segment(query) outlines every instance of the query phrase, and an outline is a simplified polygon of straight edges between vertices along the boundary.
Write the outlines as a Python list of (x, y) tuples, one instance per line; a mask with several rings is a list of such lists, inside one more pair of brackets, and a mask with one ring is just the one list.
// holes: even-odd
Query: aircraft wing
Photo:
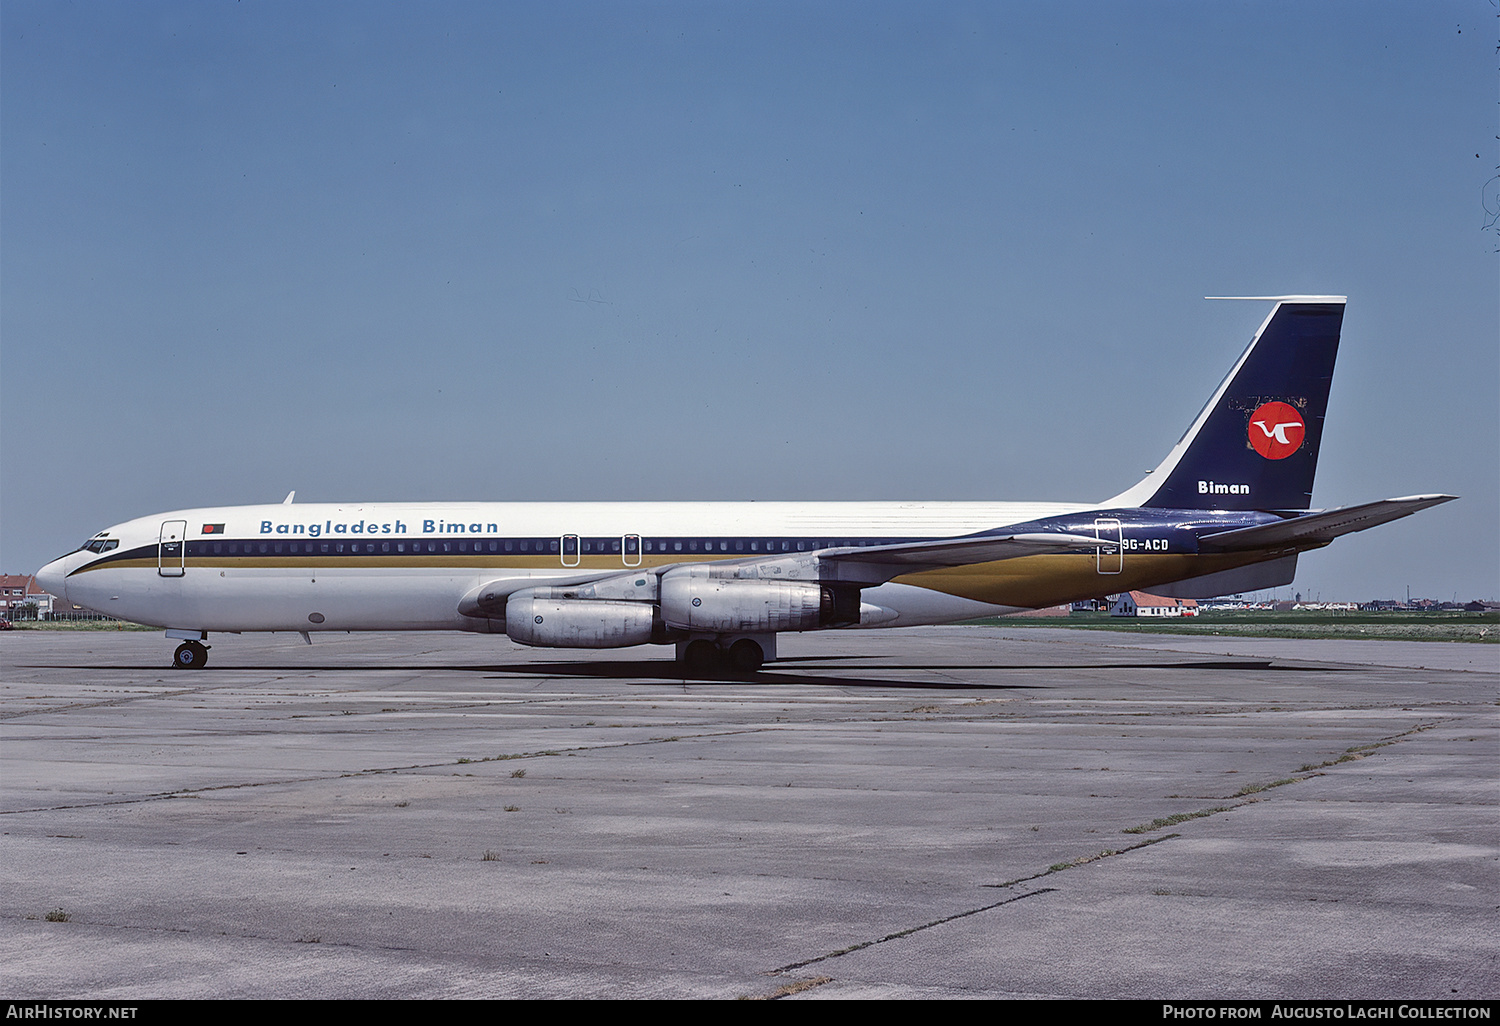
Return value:
[(1200, 551), (1233, 551), (1284, 546), (1313, 547), (1327, 544), (1341, 535), (1361, 531), (1410, 515), (1427, 508), (1453, 500), (1458, 496), (1435, 494), (1395, 498), (1303, 515), (1279, 522), (1202, 536), (1199, 540)]
[(1110, 545), (1093, 536), (1052, 532), (1001, 534), (862, 547), (843, 547), (821, 550), (813, 554), (823, 566), (823, 578), (867, 584), (880, 584), (900, 575), (926, 570), (975, 564), (1033, 555), (1091, 550)]
[[(736, 569), (730, 576), (761, 577), (789, 580), (830, 580), (873, 586), (906, 573), (1048, 553), (1093, 550), (1102, 545), (1095, 536), (1040, 532), (1003, 535), (988, 535), (860, 547), (853, 546), (822, 549), (806, 553), (770, 554), (756, 558), (739, 557), (690, 565)], [(621, 567), (552, 576), (521, 575), (491, 579), (470, 590), (459, 602), (460, 613), (480, 617), (501, 615), (511, 593), (537, 587), (585, 589), (596, 583), (621, 581), (633, 577), (660, 576), (684, 563), (648, 568), (633, 569)]]

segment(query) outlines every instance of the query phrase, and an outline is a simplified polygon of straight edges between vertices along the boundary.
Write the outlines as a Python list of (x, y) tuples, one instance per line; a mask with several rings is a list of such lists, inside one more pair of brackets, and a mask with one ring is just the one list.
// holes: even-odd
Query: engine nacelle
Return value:
[(772, 633), (782, 631), (807, 631), (859, 622), (859, 589), (812, 582), (744, 579), (707, 567), (683, 567), (664, 573), (659, 584), (662, 619), (669, 628), (710, 633)]
[(559, 588), (538, 588), (515, 592), (509, 596), (505, 611), (506, 633), (512, 640), (525, 645), (543, 647), (599, 648), (627, 647), (652, 642), (655, 606), (649, 602), (563, 597)]

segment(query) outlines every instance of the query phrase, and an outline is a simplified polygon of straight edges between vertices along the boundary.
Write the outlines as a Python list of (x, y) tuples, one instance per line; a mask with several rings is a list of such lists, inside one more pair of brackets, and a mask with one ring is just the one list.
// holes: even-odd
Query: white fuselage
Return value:
[[(1088, 504), (947, 502), (688, 502), (680, 503), (568, 503), (294, 504), (188, 509), (142, 517), (102, 531), (91, 544), (104, 551), (79, 550), (53, 562), (38, 575), (44, 587), (70, 602), (125, 620), (170, 628), (207, 631), (505, 630), (503, 622), (461, 611), (463, 598), (494, 579), (530, 579), (541, 585), (680, 563), (716, 561), (828, 547), (959, 536), (1091, 508)], [(865, 591), (863, 626), (899, 626), (945, 622), (1021, 609), (993, 604), (893, 581)]]

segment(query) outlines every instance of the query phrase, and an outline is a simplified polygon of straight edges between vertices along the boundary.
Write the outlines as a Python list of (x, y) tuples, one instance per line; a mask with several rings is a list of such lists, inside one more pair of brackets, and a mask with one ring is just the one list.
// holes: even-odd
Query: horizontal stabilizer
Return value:
[(1309, 547), (1327, 544), (1339, 536), (1364, 530), (1411, 515), (1422, 510), (1458, 498), (1450, 495), (1421, 495), (1389, 499), (1303, 515), (1280, 522), (1203, 536), (1199, 542), (1201, 551), (1235, 551), (1279, 547)]

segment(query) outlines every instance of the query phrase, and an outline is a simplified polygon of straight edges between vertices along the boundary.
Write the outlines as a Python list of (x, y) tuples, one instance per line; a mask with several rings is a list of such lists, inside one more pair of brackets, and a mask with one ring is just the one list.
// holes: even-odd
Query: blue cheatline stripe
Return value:
[[(562, 537), (515, 537), (493, 538), (446, 536), (442, 538), (365, 541), (341, 540), (291, 540), (215, 538), (186, 542), (188, 560), (223, 558), (247, 559), (301, 557), (392, 557), (393, 562), (407, 561), (417, 566), (427, 556), (496, 556), (561, 558), (564, 554)], [(924, 540), (919, 538), (902, 538), (766, 536), (639, 537), (639, 550), (625, 553), (623, 536), (568, 536), (567, 557), (638, 556), (654, 558), (730, 558), (759, 555), (781, 555), (837, 547), (861, 547)], [(111, 565), (157, 560), (158, 544), (152, 544), (113, 552), (74, 571), (102, 569)]]

